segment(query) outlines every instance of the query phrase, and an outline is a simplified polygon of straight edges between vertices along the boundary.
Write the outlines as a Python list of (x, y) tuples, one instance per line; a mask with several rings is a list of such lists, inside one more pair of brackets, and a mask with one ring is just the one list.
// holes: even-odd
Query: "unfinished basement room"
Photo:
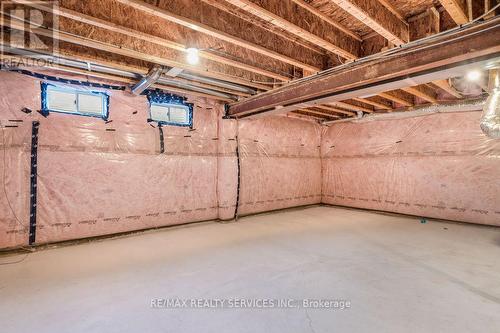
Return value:
[(344, 332), (500, 332), (500, 0), (0, 0), (0, 333), (158, 332), (227, 333)]

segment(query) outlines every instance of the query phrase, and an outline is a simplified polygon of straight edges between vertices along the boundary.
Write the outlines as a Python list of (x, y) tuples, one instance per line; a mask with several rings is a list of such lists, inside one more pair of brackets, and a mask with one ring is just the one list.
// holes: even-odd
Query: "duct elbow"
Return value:
[(480, 122), (480, 126), (482, 130), (488, 137), (495, 138), (500, 138), (500, 87), (495, 87), (488, 98), (484, 107), (482, 117)]

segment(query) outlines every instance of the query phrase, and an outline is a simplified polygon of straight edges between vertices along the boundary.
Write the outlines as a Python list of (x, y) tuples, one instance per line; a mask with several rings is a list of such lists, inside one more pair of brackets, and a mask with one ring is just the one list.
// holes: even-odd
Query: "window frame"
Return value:
[[(156, 102), (149, 100), (149, 116), (148, 121), (155, 122), (159, 125), (175, 126), (184, 127), (193, 127), (193, 109), (192, 104), (188, 103), (181, 103), (174, 101)], [(186, 109), (188, 114), (187, 113), (188, 119), (188, 123), (181, 123), (158, 120), (152, 119), (151, 108), (154, 105), (162, 107), (167, 107), (171, 106), (176, 107), (181, 107)]]
[[(52, 112), (64, 114), (83, 116), (103, 119), (103, 120), (107, 121), (109, 116), (109, 102), (110, 98), (108, 94), (101, 91), (97, 91), (81, 90), (75, 87), (67, 86), (62, 86), (44, 82), (41, 82), (41, 97), (42, 109), (41, 107), (42, 114), (47, 115)], [(76, 94), (75, 95), (77, 105), (76, 107), (77, 111), (75, 112), (65, 111), (53, 109), (50, 109), (48, 103), (48, 95), (50, 91), (54, 91), (70, 93)], [(100, 96), (102, 100), (102, 112), (100, 115), (91, 113), (81, 112), (79, 110), (79, 95)]]

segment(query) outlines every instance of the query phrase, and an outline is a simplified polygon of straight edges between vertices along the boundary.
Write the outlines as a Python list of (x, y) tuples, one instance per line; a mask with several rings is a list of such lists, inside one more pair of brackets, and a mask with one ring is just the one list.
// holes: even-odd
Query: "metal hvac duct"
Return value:
[(135, 85), (131, 88), (131, 92), (135, 95), (139, 95), (152, 85), (157, 82), (163, 72), (163, 67), (158, 65), (156, 65), (150, 70), (148, 74)]

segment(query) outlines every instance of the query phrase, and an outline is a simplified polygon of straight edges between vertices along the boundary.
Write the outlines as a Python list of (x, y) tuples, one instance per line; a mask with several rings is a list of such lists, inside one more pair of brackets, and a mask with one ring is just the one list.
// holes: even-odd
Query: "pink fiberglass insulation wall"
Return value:
[(416, 117), (345, 123), (335, 124), (323, 133), (322, 151), (323, 173), (323, 202), (331, 204), (395, 212), (413, 215), (500, 226), (500, 140), (490, 139), (483, 134), (479, 126), (480, 112), (463, 112), (459, 113), (442, 113)]
[[(149, 105), (145, 96), (134, 96), (122, 91), (110, 90), (110, 117), (107, 123), (100, 119), (54, 113), (45, 118), (36, 112), (40, 107), (40, 81), (29, 76), (2, 72), (0, 76), (0, 118), (2, 129), (0, 212), (0, 248), (27, 245), (30, 208), (30, 177), (31, 121), (40, 121), (38, 156), (38, 183), (36, 243), (47, 243), (205, 220), (234, 218), (235, 214), (242, 215), (320, 202), (476, 223), (500, 225), (500, 142), (485, 137), (479, 127), (480, 112), (447, 113), (422, 116), (335, 124), (322, 132), (318, 124), (281, 116), (250, 120), (222, 120), (223, 105), (200, 98), (188, 97), (195, 105), (193, 129), (171, 126), (163, 126), (165, 151), (161, 154), (159, 129), (147, 123)], [(31, 114), (22, 113), (23, 108), (34, 110)]]
[(248, 214), (301, 205), (319, 203), (321, 199), (320, 127), (302, 120), (288, 118), (285, 124), (282, 117), (270, 117), (257, 120), (239, 121), (238, 137), (240, 146), (240, 171), (241, 175), (239, 209), (239, 214)]
[[(253, 121), (222, 120), (223, 105), (198, 98), (188, 98), (195, 104), (193, 129), (171, 126), (163, 126), (165, 153), (160, 153), (159, 129), (147, 123), (149, 105), (145, 96), (133, 96), (126, 92), (110, 90), (110, 115), (108, 123), (96, 118), (54, 113), (45, 118), (34, 111), (40, 109), (40, 81), (29, 76), (1, 72), (0, 77), (0, 120), (2, 124), (2, 161), (0, 169), (3, 189), (0, 193), (0, 248), (26, 245), (28, 241), (30, 158), (32, 120), (40, 121), (38, 155), (38, 185), (36, 243), (47, 243), (204, 220), (233, 218), (237, 202), (238, 170), (237, 145), (240, 153), (240, 185), (239, 215), (319, 202), (321, 185), (318, 125), (282, 116)], [(34, 110), (31, 114), (22, 113), (23, 108)]]

